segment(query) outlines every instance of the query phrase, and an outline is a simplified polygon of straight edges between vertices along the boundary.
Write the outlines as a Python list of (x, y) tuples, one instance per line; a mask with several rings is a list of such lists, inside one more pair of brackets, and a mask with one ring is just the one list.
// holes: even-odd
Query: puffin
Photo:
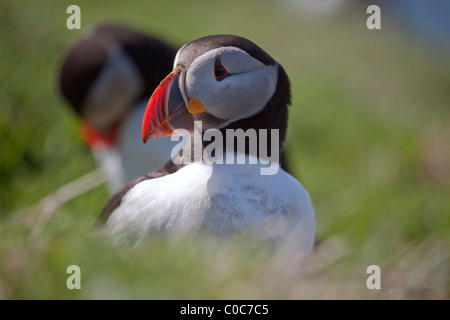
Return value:
[(152, 141), (146, 149), (140, 142), (141, 125), (147, 102), (151, 94), (159, 84), (162, 77), (172, 70), (172, 65), (177, 51), (165, 42), (123, 25), (110, 23), (96, 26), (74, 42), (63, 58), (59, 72), (58, 82), (59, 92), (80, 119), (80, 129), (83, 140), (92, 152), (94, 158), (106, 175), (110, 192), (114, 193), (129, 181), (161, 166), (167, 161), (175, 144), (169, 137)]
[[(313, 247), (315, 232), (315, 212), (310, 196), (300, 182), (278, 165), (275, 170), (264, 171), (268, 166), (268, 154), (277, 155), (272, 159), (279, 159), (286, 135), (288, 120), (288, 108), (291, 103), (290, 81), (283, 67), (258, 45), (241, 36), (222, 34), (202, 37), (181, 47), (175, 57), (172, 71), (161, 81), (148, 102), (142, 124), (142, 138), (144, 142), (169, 136), (176, 137), (184, 136), (181, 149), (163, 166), (129, 182), (107, 202), (97, 219), (96, 226), (116, 244), (136, 246), (151, 234), (178, 239), (204, 234), (219, 239), (225, 239), (233, 236), (260, 240), (269, 243), (271, 248), (282, 249), (306, 259)], [(258, 139), (255, 147), (250, 133), (238, 142), (237, 133), (255, 132)], [(231, 138), (237, 143), (230, 143)]]

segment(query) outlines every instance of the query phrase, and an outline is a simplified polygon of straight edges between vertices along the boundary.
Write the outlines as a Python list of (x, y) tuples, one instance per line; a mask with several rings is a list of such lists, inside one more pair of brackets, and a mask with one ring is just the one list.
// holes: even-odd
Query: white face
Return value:
[(143, 89), (144, 84), (140, 75), (139, 71), (129, 56), (124, 51), (116, 50), (110, 53), (110, 57), (97, 78), (91, 87), (86, 98), (83, 108), (84, 117), (89, 124), (97, 131), (102, 132), (109, 129), (111, 125), (117, 121), (131, 105), (131, 104)]
[[(253, 116), (262, 110), (273, 95), (277, 86), (278, 68), (277, 64), (267, 66), (251, 56), (246, 52), (236, 47), (230, 46), (211, 50), (194, 59), (186, 71), (185, 86), (187, 97), (199, 100), (207, 112), (195, 116), (196, 120), (201, 120), (210, 125), (219, 128), (231, 122)], [(218, 59), (229, 74), (221, 80), (217, 80), (214, 71)], [(175, 65), (178, 64), (181, 48), (175, 60)]]

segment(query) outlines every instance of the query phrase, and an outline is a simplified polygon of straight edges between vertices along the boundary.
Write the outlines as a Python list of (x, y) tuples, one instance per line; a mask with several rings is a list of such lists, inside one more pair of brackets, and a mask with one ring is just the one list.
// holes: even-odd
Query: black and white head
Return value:
[(175, 58), (173, 71), (161, 83), (155, 91), (148, 104), (143, 124), (143, 141), (169, 135), (176, 129), (182, 128), (192, 130), (194, 121), (202, 121), (202, 130), (231, 128), (254, 129), (280, 129), (280, 143), (284, 141), (287, 125), (288, 106), (290, 102), (290, 87), (289, 80), (282, 66), (262, 49), (252, 42), (242, 37), (233, 35), (213, 35), (196, 40), (185, 45), (179, 50)]
[(161, 79), (170, 71), (176, 51), (161, 41), (124, 26), (115, 24), (104, 24), (92, 29), (75, 42), (64, 57), (59, 76), (59, 90), (87, 126), (99, 134), (106, 134), (116, 128), (127, 114), (139, 101), (148, 97), (158, 85)]

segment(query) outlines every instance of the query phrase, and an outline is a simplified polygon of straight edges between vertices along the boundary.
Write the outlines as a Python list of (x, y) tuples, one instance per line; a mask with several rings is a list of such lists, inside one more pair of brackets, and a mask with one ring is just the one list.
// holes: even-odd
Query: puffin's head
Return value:
[(183, 46), (177, 53), (174, 63), (174, 69), (161, 83), (149, 100), (143, 122), (143, 141), (165, 136), (171, 135), (174, 130), (182, 128), (190, 131), (194, 130), (194, 121), (202, 121), (202, 130), (230, 128), (251, 128), (280, 129), (280, 136), (283, 140), (287, 124), (287, 106), (290, 102), (290, 88), (287, 76), (282, 67), (262, 49), (252, 42), (242, 37), (231, 35), (214, 35), (198, 39)]
[(170, 72), (176, 51), (159, 40), (122, 25), (116, 24), (102, 24), (82, 35), (69, 49), (63, 59), (59, 73), (58, 82), (59, 91), (82, 121), (84, 138), (88, 144), (94, 143), (97, 139), (105, 141), (114, 140), (118, 127), (128, 115), (131, 110), (143, 99), (148, 98), (149, 94), (156, 88), (162, 78)]

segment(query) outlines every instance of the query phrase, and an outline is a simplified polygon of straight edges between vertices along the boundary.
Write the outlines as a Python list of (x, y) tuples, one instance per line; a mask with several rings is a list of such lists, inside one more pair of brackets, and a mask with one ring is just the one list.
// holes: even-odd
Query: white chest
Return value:
[(308, 251), (312, 248), (315, 225), (314, 211), (308, 194), (298, 181), (282, 170), (271, 176), (261, 176), (257, 165), (208, 165), (195, 163), (187, 166), (173, 174), (139, 183), (125, 195), (120, 206), (111, 215), (107, 223), (107, 231), (119, 242), (129, 238), (130, 233), (134, 235), (133, 239), (138, 241), (148, 233), (162, 232), (177, 237), (203, 230), (222, 236), (228, 236), (234, 234), (254, 234), (276, 240), (294, 236), (299, 246)]

